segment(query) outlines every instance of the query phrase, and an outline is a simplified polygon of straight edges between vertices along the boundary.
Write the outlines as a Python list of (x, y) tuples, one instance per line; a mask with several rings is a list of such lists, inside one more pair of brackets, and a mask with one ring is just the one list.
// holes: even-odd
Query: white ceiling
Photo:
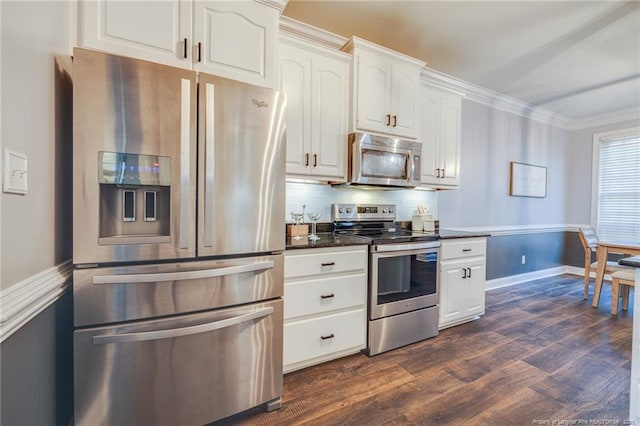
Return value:
[(640, 1), (425, 1), (353, 1), (289, 0), (283, 15), (345, 37), (355, 35), (392, 49), (426, 61), (428, 67), (477, 85), (547, 109), (575, 120), (618, 113), (640, 112)]

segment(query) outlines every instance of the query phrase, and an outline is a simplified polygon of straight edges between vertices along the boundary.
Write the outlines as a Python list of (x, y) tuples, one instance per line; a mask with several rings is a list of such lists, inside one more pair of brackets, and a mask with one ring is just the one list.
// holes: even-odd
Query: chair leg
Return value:
[(630, 286), (626, 285), (622, 285), (622, 310), (626, 311), (628, 310), (629, 292)]
[(615, 278), (613, 278), (612, 283), (612, 290), (611, 311), (611, 315), (616, 315), (618, 314), (619, 292), (620, 286), (619, 279)]
[(590, 270), (590, 264), (586, 262), (585, 266), (584, 287), (584, 300), (588, 299), (589, 292)]

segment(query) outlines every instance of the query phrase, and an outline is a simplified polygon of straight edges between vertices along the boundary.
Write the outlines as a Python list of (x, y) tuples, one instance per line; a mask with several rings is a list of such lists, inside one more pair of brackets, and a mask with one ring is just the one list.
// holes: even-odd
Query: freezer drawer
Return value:
[(263, 300), (281, 297), (283, 293), (284, 255), (271, 255), (265, 256), (208, 261), (85, 269), (76, 269), (73, 274), (74, 308), (74, 322), (76, 327), (80, 327), (173, 315), (256, 302)]
[(113, 327), (102, 327), (74, 331), (75, 422), (80, 425), (203, 425), (280, 397), (282, 392), (283, 302), (279, 299), (271, 302), (164, 319), (140, 322)]

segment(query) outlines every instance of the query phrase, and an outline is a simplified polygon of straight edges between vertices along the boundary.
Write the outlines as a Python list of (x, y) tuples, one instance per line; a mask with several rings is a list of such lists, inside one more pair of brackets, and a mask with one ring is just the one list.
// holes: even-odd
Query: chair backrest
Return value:
[(582, 245), (586, 253), (590, 253), (589, 254), (597, 248), (598, 238), (595, 232), (592, 228), (579, 228), (579, 234)]

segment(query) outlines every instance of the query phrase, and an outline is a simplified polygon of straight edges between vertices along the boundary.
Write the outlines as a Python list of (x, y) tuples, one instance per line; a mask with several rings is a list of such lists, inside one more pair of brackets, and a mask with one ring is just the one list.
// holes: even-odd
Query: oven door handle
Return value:
[(372, 246), (371, 251), (375, 253), (378, 252), (388, 252), (407, 251), (411, 251), (429, 249), (436, 249), (440, 247), (440, 241), (432, 242), (415, 243), (397, 244), (384, 244), (376, 245)]
[(246, 322), (262, 318), (271, 315), (274, 311), (273, 307), (266, 308), (257, 310), (253, 312), (226, 319), (198, 325), (171, 329), (145, 332), (98, 335), (93, 337), (93, 344), (99, 345), (100, 344), (123, 343), (136, 342), (166, 339), (203, 333), (226, 328)]
[(107, 275), (97, 276), (93, 276), (93, 284), (109, 284), (148, 283), (187, 280), (217, 277), (242, 273), (247, 272), (256, 272), (271, 269), (275, 266), (273, 261), (266, 261), (256, 263), (211, 269), (188, 271), (160, 273), (138, 274)]

